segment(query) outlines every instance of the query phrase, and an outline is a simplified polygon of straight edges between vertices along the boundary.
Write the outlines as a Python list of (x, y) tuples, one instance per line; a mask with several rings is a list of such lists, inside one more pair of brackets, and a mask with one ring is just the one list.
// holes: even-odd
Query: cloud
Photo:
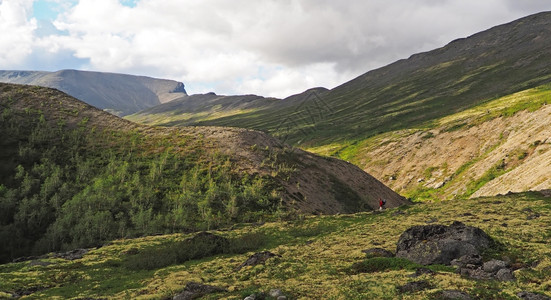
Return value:
[(33, 32), (37, 27), (36, 19), (29, 19), (29, 12), (32, 7), (32, 0), (2, 0), (0, 4), (0, 66), (6, 68), (13, 67), (17, 67), (26, 57), (32, 53), (33, 36)]
[[(36, 57), (42, 53), (54, 64), (56, 54), (76, 64), (74, 68), (145, 75), (182, 80), (190, 92), (204, 92), (210, 89), (221, 94), (257, 93), (262, 95), (283, 97), (317, 86), (333, 87), (365, 72), (419, 52), (437, 48), (456, 38), (467, 36), (496, 25), (545, 9), (544, 0), (525, 0), (521, 6), (514, 0), (398, 0), (391, 1), (365, 0), (332, 1), (328, 0), (203, 0), (199, 1), (181, 0), (41, 0), (59, 4), (63, 10), (53, 22), (55, 29), (36, 31), (37, 23), (28, 14), (32, 0), (3, 0), (0, 7), (11, 6), (8, 14), (17, 20), (17, 25), (4, 26), (4, 18), (0, 26), (19, 30), (10, 37), (0, 36), (0, 45), (15, 44), (20, 51), (0, 54), (0, 59), (15, 65), (26, 57)], [(20, 41), (14, 37), (26, 37)]]

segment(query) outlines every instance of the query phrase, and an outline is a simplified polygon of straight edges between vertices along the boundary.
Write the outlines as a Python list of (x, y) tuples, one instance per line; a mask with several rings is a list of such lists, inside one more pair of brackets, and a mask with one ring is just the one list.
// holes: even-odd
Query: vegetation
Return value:
[[(460, 290), (477, 299), (514, 299), (517, 292), (528, 291), (550, 296), (551, 283), (551, 253), (548, 245), (551, 201), (537, 192), (496, 197), (446, 201), (429, 204), (419, 204), (387, 210), (382, 213), (364, 213), (334, 216), (311, 216), (283, 222), (269, 222), (262, 225), (239, 225), (228, 231), (211, 231), (238, 245), (251, 245), (245, 248), (147, 267), (133, 268), (131, 262), (148, 257), (159, 257), (179, 251), (176, 246), (189, 242), (195, 234), (180, 233), (167, 235), (117, 240), (100, 248), (92, 250), (81, 259), (70, 261), (49, 256), (38, 260), (0, 265), (1, 291), (8, 295), (14, 292), (32, 288), (36, 290), (26, 299), (61, 298), (79, 297), (123, 299), (133, 298), (162, 299), (173, 296), (183, 289), (187, 282), (194, 281), (225, 288), (229, 290), (204, 299), (241, 299), (255, 292), (267, 292), (275, 287), (281, 289), (292, 299), (438, 299), (437, 295), (446, 289)], [(362, 250), (377, 247), (394, 252), (400, 234), (412, 225), (420, 225), (435, 221), (440, 224), (451, 224), (454, 220), (481, 228), (502, 245), (500, 251), (488, 253), (485, 258), (509, 259), (516, 268), (514, 282), (482, 281), (463, 277), (448, 266), (429, 266), (436, 274), (425, 274), (415, 278), (410, 277), (419, 266), (406, 260), (394, 258), (367, 258)], [(267, 260), (265, 264), (237, 269), (252, 253), (265, 250), (281, 255)], [(403, 294), (396, 288), (412, 281), (427, 280), (433, 288), (417, 292)], [(248, 244), (247, 240), (262, 241)]]
[[(207, 147), (210, 141), (180, 131), (148, 130), (126, 124), (127, 128), (116, 129), (91, 122), (80, 109), (68, 109), (62, 98), (50, 101), (40, 101), (43, 93), (51, 93), (48, 89), (36, 88), (30, 89), (5, 86), (2, 96), (0, 138), (2, 145), (2, 166), (0, 177), (0, 240), (0, 262), (8, 261), (20, 256), (35, 255), (52, 251), (96, 246), (113, 239), (155, 234), (203, 230), (228, 226), (236, 222), (251, 222), (260, 220), (281, 208), (276, 184), (272, 178), (255, 175), (237, 174), (230, 158)], [(33, 105), (20, 109), (21, 101), (38, 101)], [(58, 110), (59, 105), (65, 114), (58, 116), (51, 112)]]

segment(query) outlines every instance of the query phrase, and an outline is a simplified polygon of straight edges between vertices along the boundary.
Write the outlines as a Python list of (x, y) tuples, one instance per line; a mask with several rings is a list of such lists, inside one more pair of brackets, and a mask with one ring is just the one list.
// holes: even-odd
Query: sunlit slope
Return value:
[[(421, 127), (384, 133), (358, 143), (339, 152), (342, 157), (349, 160), (372, 174), (397, 191), (408, 196), (419, 199), (449, 199), (457, 197), (485, 196), (532, 190), (551, 189), (551, 116), (551, 86), (546, 85), (503, 97), (434, 121)], [(312, 151), (328, 155), (334, 154), (339, 144), (309, 149)]]
[[(241, 225), (231, 230), (212, 233), (240, 242), (238, 252), (214, 255), (173, 264), (169, 257), (177, 251), (177, 245), (194, 234), (177, 234), (115, 241), (98, 249), (93, 249), (81, 259), (70, 261), (52, 257), (23, 262), (0, 265), (1, 293), (9, 298), (14, 291), (33, 290), (25, 299), (68, 298), (149, 299), (168, 299), (182, 291), (189, 281), (223, 288), (227, 291), (208, 295), (200, 299), (242, 299), (254, 293), (268, 292), (272, 289), (281, 289), (288, 299), (437, 299), (444, 290), (455, 290), (467, 294), (473, 299), (518, 299), (516, 295), (524, 291), (551, 296), (551, 250), (548, 245), (551, 201), (539, 193), (515, 195), (417, 205), (387, 210), (381, 214), (363, 213), (352, 215), (310, 217), (282, 222), (271, 222), (261, 225)], [(448, 266), (429, 266), (435, 273), (425, 273), (415, 278), (416, 270), (421, 266), (396, 258), (367, 258), (362, 249), (381, 248), (394, 252), (400, 234), (413, 225), (440, 224), (450, 225), (454, 220), (481, 228), (502, 246), (485, 256), (485, 260), (492, 258), (509, 261), (514, 268), (515, 281), (477, 280), (462, 276)], [(237, 269), (253, 253), (267, 250), (278, 256), (256, 266)], [(415, 292), (399, 292), (398, 287), (414, 281), (426, 281), (430, 288)], [(352, 264), (364, 263), (368, 272), (356, 273), (351, 270)]]

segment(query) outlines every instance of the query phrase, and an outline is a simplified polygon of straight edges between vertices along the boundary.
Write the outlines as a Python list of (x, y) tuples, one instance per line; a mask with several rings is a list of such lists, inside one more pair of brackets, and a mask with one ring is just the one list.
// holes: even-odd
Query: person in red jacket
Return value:
[(379, 210), (383, 210), (386, 203), (386, 200), (379, 198)]

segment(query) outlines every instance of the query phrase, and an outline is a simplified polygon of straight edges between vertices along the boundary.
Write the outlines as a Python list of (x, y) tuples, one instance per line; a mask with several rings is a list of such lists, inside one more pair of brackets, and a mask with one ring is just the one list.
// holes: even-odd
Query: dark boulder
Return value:
[(397, 244), (396, 257), (406, 258), (417, 263), (425, 265), (434, 264), (442, 264), (449, 265), (451, 261), (466, 255), (480, 255), (481, 251), (490, 247), (493, 245), (493, 241), (485, 232), (478, 228), (466, 225), (460, 222), (454, 222), (451, 226), (439, 225), (434, 225), (414, 226), (402, 233)]
[(242, 268), (246, 266), (254, 266), (259, 264), (263, 264), (269, 259), (273, 257), (279, 257), (281, 256), (275, 254), (268, 251), (263, 251), (265, 252), (256, 253), (251, 256), (243, 263), (236, 268), (236, 270), (240, 270)]

